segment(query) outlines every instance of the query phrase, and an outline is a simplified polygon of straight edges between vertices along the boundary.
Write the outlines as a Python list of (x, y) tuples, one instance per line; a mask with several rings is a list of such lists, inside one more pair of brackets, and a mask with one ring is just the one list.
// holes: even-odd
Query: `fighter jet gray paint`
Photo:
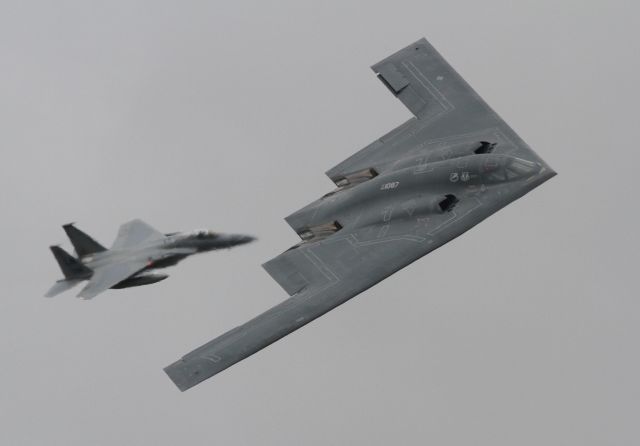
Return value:
[(154, 270), (174, 265), (193, 254), (245, 244), (254, 240), (252, 236), (218, 233), (207, 230), (201, 230), (185, 233), (177, 233), (163, 234), (140, 220), (133, 220), (122, 225), (111, 248), (107, 249), (72, 224), (62, 226), (75, 249), (78, 259), (57, 246), (50, 247), (65, 277), (55, 283), (45, 296), (52, 297), (73, 287), (84, 280), (88, 280), (88, 284), (82, 289), (78, 296), (88, 300), (110, 288), (124, 288), (156, 283), (169, 277)]
[(170, 378), (183, 391), (222, 371), (315, 319), (468, 230), (495, 212), (554, 176), (555, 172), (536, 155), (529, 147), (469, 86), (426, 40), (422, 39), (385, 59), (372, 67), (381, 81), (415, 116), (327, 172), (337, 188), (285, 219), (301, 238), (300, 243), (263, 265), (266, 270), (286, 291), (291, 297), (264, 313), (189, 353), (164, 369)]

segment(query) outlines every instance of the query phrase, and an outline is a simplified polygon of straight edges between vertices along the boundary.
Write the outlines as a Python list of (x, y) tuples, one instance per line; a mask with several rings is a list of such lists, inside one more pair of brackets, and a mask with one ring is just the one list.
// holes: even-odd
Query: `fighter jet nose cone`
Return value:
[(247, 235), (239, 235), (235, 237), (235, 243), (239, 245), (243, 244), (247, 244), (257, 240), (257, 238), (253, 236)]
[(257, 238), (253, 236), (248, 235), (243, 237), (243, 243), (250, 243), (257, 240)]

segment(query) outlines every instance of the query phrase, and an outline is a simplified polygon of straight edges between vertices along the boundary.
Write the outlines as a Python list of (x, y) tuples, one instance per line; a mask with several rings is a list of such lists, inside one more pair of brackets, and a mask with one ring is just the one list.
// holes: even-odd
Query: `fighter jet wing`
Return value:
[(161, 239), (166, 236), (152, 227), (150, 225), (139, 219), (135, 219), (122, 225), (119, 229), (118, 234), (111, 248), (115, 250), (133, 246), (152, 241)]
[[(466, 231), (498, 210), (550, 178), (555, 174), (479, 97), (426, 41), (422, 39), (375, 65), (374, 69), (389, 88), (416, 116), (389, 134), (327, 172), (340, 188), (288, 217), (287, 221), (301, 237), (302, 242), (263, 265), (266, 270), (287, 292), (291, 297), (262, 314), (198, 348), (167, 367), (165, 371), (178, 387), (183, 391), (235, 364), (329, 311)], [(514, 164), (513, 172), (498, 170), (498, 160)], [(492, 172), (500, 173), (491, 187), (485, 187), (484, 179), (491, 180)], [(487, 154), (495, 146), (499, 155)], [(460, 200), (449, 190), (455, 187)]]
[(148, 260), (135, 260), (133, 261), (125, 261), (101, 267), (96, 269), (88, 283), (77, 296), (86, 299), (90, 299), (140, 271), (148, 265)]

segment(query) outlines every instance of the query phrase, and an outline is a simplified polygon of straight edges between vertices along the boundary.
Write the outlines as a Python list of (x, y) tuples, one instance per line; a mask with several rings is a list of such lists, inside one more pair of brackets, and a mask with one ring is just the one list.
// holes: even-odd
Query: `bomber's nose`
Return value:
[(540, 164), (541, 168), (539, 172), (538, 173), (545, 176), (547, 178), (551, 178), (557, 175), (557, 172), (549, 166), (545, 164)]

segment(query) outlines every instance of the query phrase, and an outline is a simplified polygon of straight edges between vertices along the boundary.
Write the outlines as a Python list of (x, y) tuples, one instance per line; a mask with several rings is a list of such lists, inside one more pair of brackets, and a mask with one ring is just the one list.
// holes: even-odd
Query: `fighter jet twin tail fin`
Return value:
[(78, 257), (84, 257), (97, 252), (106, 251), (106, 248), (82, 231), (76, 228), (73, 223), (70, 223), (62, 226), (72, 244)]
[(82, 281), (91, 277), (92, 271), (71, 255), (59, 246), (51, 246), (50, 248), (63, 273), (66, 278), (56, 282), (45, 295), (47, 297), (53, 297), (73, 287)]
[[(50, 248), (60, 267), (65, 277), (65, 278), (56, 282), (48, 291), (45, 295), (47, 297), (52, 297), (70, 289), (80, 283), (81, 281), (89, 279), (92, 275), (92, 271), (84, 265), (78, 260), (59, 246), (51, 246)], [(62, 226), (74, 248), (78, 258), (85, 257), (98, 252), (106, 251), (107, 249), (87, 234), (75, 227), (73, 222)]]
[[(51, 250), (55, 257), (65, 277), (64, 279), (57, 281), (45, 295), (47, 297), (52, 297), (73, 287), (82, 281), (89, 280), (88, 284), (78, 295), (86, 299), (91, 298), (108, 288), (115, 286), (128, 277), (145, 268), (147, 260), (139, 260), (131, 262), (123, 262), (103, 268), (96, 273), (85, 265), (82, 260), (96, 253), (108, 251), (105, 247), (84, 232), (75, 227), (73, 223), (63, 225), (63, 228), (75, 250), (77, 258), (74, 257), (59, 246), (51, 246)], [(163, 238), (165, 236), (141, 220), (134, 220), (122, 225), (112, 248), (119, 249), (151, 240)], [(189, 254), (194, 253), (189, 249)]]

